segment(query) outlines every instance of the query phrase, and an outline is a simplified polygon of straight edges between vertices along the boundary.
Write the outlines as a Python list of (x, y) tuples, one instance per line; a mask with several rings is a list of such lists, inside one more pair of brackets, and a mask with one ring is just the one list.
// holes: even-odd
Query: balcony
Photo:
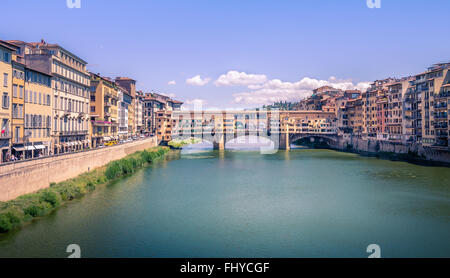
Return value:
[(61, 136), (78, 135), (87, 135), (88, 133), (88, 131), (86, 130), (72, 130), (70, 131), (60, 131), (59, 134)]
[(429, 91), (429, 87), (420, 87), (422, 88), (418, 88), (417, 91), (418, 92), (428, 92)]
[(438, 103), (434, 105), (434, 108), (439, 109), (446, 109), (447, 107), (447, 103), (445, 102), (443, 103)]
[(436, 132), (436, 136), (439, 137), (448, 137), (448, 132), (444, 130), (440, 130)]
[(435, 99), (447, 98), (450, 97), (450, 92), (443, 92), (439, 93), (439, 94), (435, 96)]
[(446, 113), (442, 113), (442, 115), (440, 112), (439, 114), (435, 114), (434, 118), (437, 119), (447, 119), (447, 115)]
[(0, 139), (10, 139), (11, 137), (11, 133), (8, 131), (7, 131), (3, 133), (0, 133)]
[(434, 125), (435, 129), (448, 129), (448, 124), (446, 123), (439, 123)]

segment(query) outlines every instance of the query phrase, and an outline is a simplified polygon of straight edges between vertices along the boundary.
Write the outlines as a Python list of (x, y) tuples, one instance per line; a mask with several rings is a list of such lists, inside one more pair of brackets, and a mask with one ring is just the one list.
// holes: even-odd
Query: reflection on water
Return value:
[(450, 172), (448, 168), (428, 167), (326, 150), (296, 149), (289, 152), (283, 151), (270, 155), (262, 155), (257, 151), (214, 151), (201, 146), (192, 146), (173, 152), (153, 165), (119, 181), (99, 189), (81, 200), (72, 202), (51, 215), (29, 224), (20, 231), (0, 236), (0, 257), (30, 256), (66, 257), (65, 249), (68, 244), (76, 243), (81, 246), (83, 257), (367, 257), (366, 246), (373, 243), (380, 245), (382, 257), (450, 257)]

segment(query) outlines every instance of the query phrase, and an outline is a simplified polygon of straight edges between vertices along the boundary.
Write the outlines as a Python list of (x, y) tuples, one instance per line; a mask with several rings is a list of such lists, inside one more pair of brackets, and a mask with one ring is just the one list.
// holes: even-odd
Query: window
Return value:
[(17, 93), (18, 89), (17, 91), (18, 87), (17, 85), (13, 85), (13, 97), (17, 97), (18, 96)]
[(13, 109), (12, 113), (13, 111), (13, 118), (18, 118), (18, 108), (17, 104), (13, 104), (12, 111)]
[(10, 108), (9, 107), (9, 98), (8, 93), (4, 92), (6, 93), (3, 93), (2, 100), (2, 107), (6, 109)]
[(25, 102), (29, 101), (28, 100), (28, 90), (25, 90)]
[(6, 73), (4, 73), (4, 87), (7, 87), (8, 85), (8, 74)]
[(24, 88), (23, 86), (19, 86), (19, 97), (22, 98), (23, 98), (23, 94)]
[(50, 95), (47, 95), (47, 105), (50, 106), (50, 104), (51, 100)]
[(15, 142), (19, 142), (20, 131), (20, 127), (16, 126), (15, 129), (15, 135), (14, 133)]
[(8, 52), (4, 52), (4, 62), (9, 63), (10, 61), (10, 54)]

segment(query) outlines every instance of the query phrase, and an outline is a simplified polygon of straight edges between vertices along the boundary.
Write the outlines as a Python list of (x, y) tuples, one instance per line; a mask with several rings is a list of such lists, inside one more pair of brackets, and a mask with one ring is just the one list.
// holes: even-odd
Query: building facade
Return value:
[(131, 96), (129, 95), (128, 94), (127, 90), (119, 86), (118, 87), (118, 125), (119, 123), (118, 130), (119, 138), (121, 139), (125, 139), (129, 138), (128, 123), (128, 113), (129, 107), (131, 104)]
[(136, 134), (135, 116), (135, 112), (136, 88), (136, 81), (130, 78), (126, 77), (117, 77), (115, 80), (116, 84), (125, 89), (127, 93), (127, 94), (131, 99), (131, 105), (129, 105), (128, 110), (128, 132), (130, 136), (132, 136)]
[(421, 99), (421, 104), (419, 108), (421, 110), (422, 122), (421, 120), (422, 128), (422, 144), (425, 146), (437, 146), (448, 147), (448, 120), (446, 116), (448, 115), (448, 97), (445, 93), (450, 81), (449, 71), (450, 67), (450, 63), (435, 64), (425, 72), (415, 76), (415, 88)]
[(21, 41), (8, 41), (20, 47), (20, 52), (24, 54), (26, 66), (41, 72), (52, 76), (51, 80), (53, 113), (52, 118), (52, 122), (53, 154), (77, 151), (89, 148), (89, 119), (88, 115), (89, 103), (89, 93), (90, 77), (86, 69), (87, 62), (64, 48), (57, 44), (49, 44), (42, 40), (40, 43), (29, 43)]
[(12, 138), (11, 142), (12, 146), (11, 152), (16, 158), (21, 159), (23, 152), (17, 150), (16, 152), (17, 148), (22, 148), (24, 143), (24, 110), (25, 106), (24, 101), (25, 75), (25, 65), (23, 62), (23, 58), (18, 55), (17, 50), (12, 56), (12, 113), (11, 117), (12, 133)]
[(54, 151), (54, 145), (52, 134), (53, 104), (52, 106), (53, 92), (51, 85), (51, 76), (44, 72), (42, 72), (29, 68), (25, 68), (25, 88), (24, 101), (25, 105), (24, 130), (24, 143), (19, 147), (23, 147), (23, 155), (27, 158), (31, 158), (49, 155)]
[(0, 115), (0, 162), (10, 161), (11, 152), (10, 150), (12, 133), (11, 132), (11, 119), (12, 107), (11, 103), (12, 81), (12, 55), (16, 49), (8, 44), (4, 43), (0, 40), (0, 92), (1, 96)]
[(136, 95), (134, 103), (134, 114), (135, 116), (134, 121), (136, 134), (140, 134), (144, 133), (145, 128), (144, 121), (144, 94), (142, 91), (138, 91), (137, 93), (136, 91)]
[(92, 127), (91, 138), (91, 143), (94, 148), (106, 142), (119, 139), (119, 135), (118, 131), (119, 127), (118, 116), (119, 91), (117, 86), (111, 79), (99, 76), (101, 75), (91, 73), (90, 109), (90, 115)]

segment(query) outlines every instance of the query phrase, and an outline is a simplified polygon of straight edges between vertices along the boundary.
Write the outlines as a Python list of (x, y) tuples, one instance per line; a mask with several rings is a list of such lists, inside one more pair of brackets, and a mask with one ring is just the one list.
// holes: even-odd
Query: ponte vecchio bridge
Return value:
[(269, 139), (275, 149), (289, 149), (291, 143), (303, 138), (308, 138), (312, 141), (316, 140), (329, 144), (334, 144), (338, 141), (336, 116), (334, 112), (312, 111), (289, 111), (245, 110), (243, 111), (168, 111), (164, 119), (158, 123), (158, 140), (165, 142), (175, 139), (198, 138), (212, 143), (215, 149), (224, 149), (227, 143), (243, 136), (254, 139), (249, 143), (255, 143), (254, 138), (265, 138)]

